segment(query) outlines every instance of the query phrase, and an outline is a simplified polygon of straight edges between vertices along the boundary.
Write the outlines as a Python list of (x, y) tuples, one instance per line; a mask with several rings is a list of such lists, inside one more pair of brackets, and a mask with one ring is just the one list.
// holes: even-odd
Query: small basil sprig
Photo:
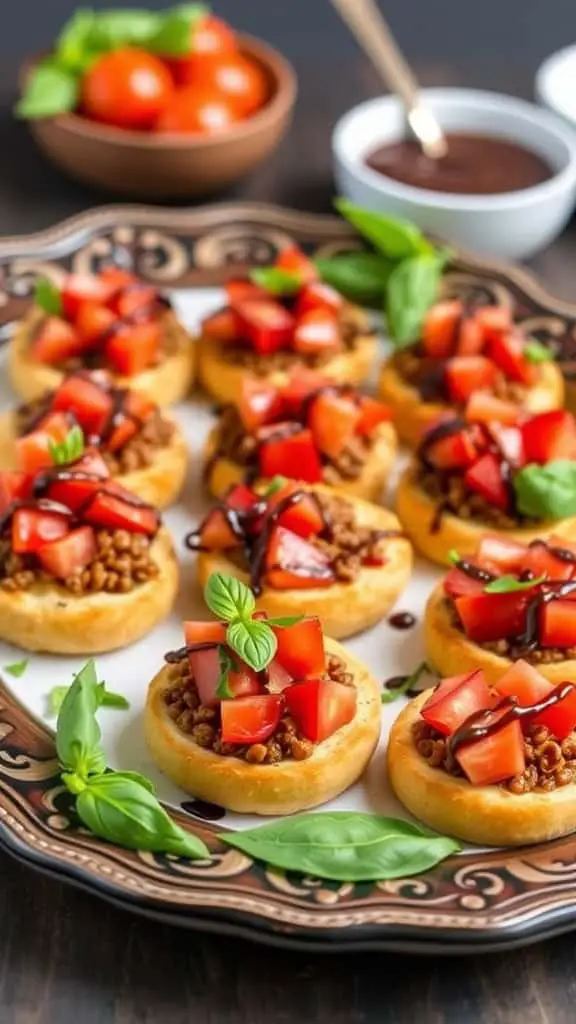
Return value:
[(301, 814), (240, 832), (223, 833), (220, 838), (223, 842), (275, 867), (342, 882), (359, 882), (401, 878), (422, 873), (461, 849), (460, 844), (452, 838), (436, 835), (411, 822), (353, 811), (335, 811)]
[(413, 689), (418, 683), (422, 675), (430, 671), (428, 663), (423, 660), (411, 674), (405, 676), (401, 684), (391, 689), (384, 690), (381, 696), (381, 700), (382, 704), (387, 704), (395, 701), (399, 696), (404, 695)]
[(484, 588), (484, 593), (493, 594), (507, 593), (528, 590), (544, 582), (548, 577), (544, 574), (530, 580), (522, 581), (511, 575), (504, 575), (488, 583)]
[(62, 300), (60, 291), (56, 285), (50, 279), (41, 277), (36, 280), (34, 291), (34, 303), (46, 313), (49, 315), (60, 316), (62, 312)]
[(275, 655), (277, 647), (277, 641), (269, 621), (252, 618), (256, 608), (254, 596), (247, 586), (234, 577), (214, 572), (209, 578), (204, 593), (206, 604), (217, 617), (227, 623), (226, 640), (229, 647), (247, 664), (256, 671), (261, 671), (269, 665)]
[(389, 278), (386, 294), (385, 307), (387, 323), (395, 348), (400, 349), (410, 345), (419, 339), (423, 321), (428, 311), (438, 298), (440, 283), (445, 264), (444, 256), (436, 252), (424, 252), (405, 259), (395, 267)]
[[(128, 700), (124, 695), (110, 691), (106, 687), (104, 682), (98, 684), (97, 689), (97, 703), (98, 707), (106, 707), (116, 709), (129, 709), (130, 705)], [(52, 688), (47, 695), (48, 715), (53, 716), (58, 715), (65, 699), (71, 687), (63, 684)]]
[(460, 555), (456, 549), (450, 549), (448, 553), (448, 559), (449, 563), (453, 565), (457, 565), (462, 560)]
[(76, 425), (71, 428), (63, 442), (57, 443), (50, 440), (48, 444), (50, 455), (55, 465), (59, 465), (76, 461), (83, 454), (85, 446), (84, 435), (80, 426)]
[(77, 675), (64, 698), (57, 721), (56, 745), (64, 786), (76, 797), (76, 811), (83, 824), (97, 836), (127, 848), (169, 853), (192, 858), (208, 858), (210, 853), (202, 841), (175, 824), (157, 800), (152, 783), (137, 772), (117, 772), (107, 769), (105, 754), (101, 746), (101, 734), (96, 715), (98, 708), (104, 703), (106, 690), (103, 684), (98, 682), (93, 661), (89, 661)]
[(544, 465), (530, 464), (517, 472), (513, 478), (513, 482), (518, 510), (521, 514), (542, 520), (559, 519), (576, 515), (576, 462), (566, 459), (558, 459)]
[(263, 267), (253, 269), (250, 274), (250, 279), (260, 287), (274, 295), (289, 295), (296, 294), (302, 286), (302, 277), (299, 273), (289, 271), (274, 267)]
[(229, 684), (229, 672), (236, 671), (237, 667), (236, 663), (224, 645), (218, 645), (218, 651), (220, 667), (220, 675), (215, 694), (218, 699), (231, 699), (234, 695)]
[(395, 261), (422, 254), (434, 253), (434, 247), (415, 224), (409, 221), (378, 212), (363, 209), (346, 198), (340, 197), (335, 200), (335, 206), (339, 213), (355, 227), (357, 231), (375, 247), (378, 252)]
[(25, 672), (28, 666), (29, 659), (25, 658), (20, 661), (4, 666), (4, 671), (6, 672), (15, 678), (20, 678)]
[(382, 254), (367, 252), (348, 252), (329, 257), (315, 259), (315, 264), (322, 280), (334, 288), (352, 302), (365, 306), (381, 307), (386, 286), (396, 262)]
[(523, 352), (527, 360), (533, 364), (540, 364), (546, 362), (554, 361), (554, 356), (551, 350), (545, 345), (535, 338), (530, 338), (523, 347)]

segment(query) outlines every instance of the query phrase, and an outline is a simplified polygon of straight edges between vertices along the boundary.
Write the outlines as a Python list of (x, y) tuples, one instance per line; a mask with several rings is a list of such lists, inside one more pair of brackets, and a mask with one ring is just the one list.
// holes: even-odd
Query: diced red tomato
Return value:
[(481, 355), (465, 355), (449, 359), (445, 368), (445, 379), (450, 397), (455, 402), (466, 403), (474, 392), (485, 389), (489, 390), (494, 384), (496, 373), (494, 365), (490, 360)]
[(225, 308), (204, 319), (202, 326), (202, 331), (205, 336), (219, 343), (232, 343), (239, 339), (239, 330), (237, 318), (233, 310), (229, 308)]
[[(80, 475), (70, 480), (57, 480), (49, 485), (48, 496), (51, 500), (59, 502), (74, 511), (79, 510), (93, 493), (101, 487), (103, 481), (109, 479), (109, 473), (107, 465), (100, 453), (95, 449), (87, 449), (81, 458), (74, 463), (74, 473)], [(81, 479), (84, 474), (89, 479)]]
[[(525, 767), (523, 736), (519, 721), (512, 721), (501, 729), (488, 736), (461, 747), (456, 754), (456, 759), (466, 776), (473, 785), (491, 785), (505, 780), (523, 772)], [(505, 708), (502, 712), (494, 712), (494, 716), (500, 717), (507, 712)]]
[(285, 704), (303, 735), (315, 744), (327, 739), (343, 726), (352, 721), (356, 713), (357, 694), (355, 686), (347, 686), (334, 681), (323, 679), (313, 679), (295, 684), (284, 691)]
[(86, 303), (97, 304), (104, 304), (108, 301), (109, 289), (105, 281), (91, 274), (73, 274), (66, 276), (61, 294), (64, 314), (71, 322), (75, 320), (82, 305)]
[(13, 551), (18, 554), (34, 553), (43, 545), (65, 536), (69, 530), (69, 516), (50, 512), (46, 512), (39, 509), (22, 507), (16, 510), (12, 518), (12, 527), (11, 542)]
[(238, 669), (230, 671), (228, 675), (228, 688), (234, 698), (239, 698), (263, 693), (263, 688), (258, 677), (258, 673), (248, 666), (238, 661)]
[(315, 370), (311, 370), (303, 366), (295, 367), (282, 391), (282, 398), (287, 414), (300, 414), (303, 403), (309, 395), (330, 383), (329, 377)]
[(297, 319), (309, 311), (317, 309), (327, 309), (334, 312), (338, 312), (342, 308), (344, 300), (337, 290), (329, 285), (319, 281), (313, 281), (303, 287), (298, 296), (295, 311)]
[(457, 344), (457, 353), (461, 356), (473, 356), (478, 354), (482, 351), (484, 344), (484, 334), (481, 326), (475, 314), (465, 315), (461, 319), (458, 335)]
[(279, 269), (292, 273), (298, 274), (304, 284), (318, 280), (318, 272), (314, 264), (298, 246), (287, 246), (277, 255), (274, 266)]
[(477, 555), (479, 562), (483, 565), (488, 564), (504, 573), (516, 573), (521, 571), (527, 548), (521, 543), (497, 534), (485, 534), (482, 538), (479, 545)]
[(576, 424), (572, 414), (564, 410), (553, 410), (530, 417), (523, 425), (522, 429), (527, 461), (544, 464), (550, 461), (558, 459), (570, 459), (576, 457)]
[(472, 672), (459, 675), (443, 680), (421, 708), (421, 716), (427, 724), (435, 728), (444, 735), (450, 735), (471, 715), (481, 710), (492, 706), (493, 700), (483, 672), (479, 669)]
[(106, 440), (106, 446), (109, 451), (114, 453), (121, 450), (137, 432), (138, 428), (136, 422), (131, 418), (127, 416), (120, 421)]
[(117, 315), (106, 306), (90, 302), (85, 302), (79, 308), (76, 318), (75, 326), (81, 341), (83, 349), (88, 349), (99, 343), (107, 334), (117, 321)]
[(576, 601), (560, 599), (542, 605), (539, 610), (539, 631), (540, 643), (542, 647), (557, 648), (567, 648), (576, 646)]
[(335, 580), (330, 560), (322, 551), (294, 533), (278, 525), (271, 535), (266, 557), (266, 578), (268, 585), (275, 589), (306, 589), (330, 586)]
[(327, 309), (313, 309), (301, 315), (297, 320), (293, 335), (294, 348), (298, 352), (305, 354), (330, 353), (338, 351), (342, 346), (342, 339), (337, 318), (333, 312)]
[(558, 740), (562, 740), (568, 736), (576, 726), (576, 691), (572, 690), (566, 697), (545, 711), (535, 717), (533, 721), (538, 724), (545, 725)]
[(392, 417), (389, 409), (381, 402), (368, 396), (361, 395), (359, 399), (360, 418), (356, 426), (356, 432), (362, 436), (369, 436), (381, 423), (390, 421)]
[(223, 742), (235, 744), (251, 744), (263, 742), (270, 737), (277, 727), (280, 720), (282, 705), (282, 696), (274, 694), (246, 696), (238, 697), (232, 700), (223, 700), (221, 706), (221, 716), (222, 738)]
[(278, 645), (276, 657), (286, 671), (295, 679), (302, 679), (306, 677), (323, 675), (325, 668), (325, 657), (323, 633), (320, 621), (316, 616), (307, 616), (300, 621), (289, 626), (277, 627), (272, 627), (277, 639)]
[(238, 538), (231, 527), (223, 510), (217, 507), (210, 510), (202, 523), (200, 527), (200, 538), (202, 546), (210, 550), (227, 550), (238, 546), (239, 542)]
[(558, 580), (566, 580), (572, 577), (576, 568), (575, 564), (557, 557), (544, 541), (536, 541), (529, 545), (525, 552), (521, 565), (521, 571), (530, 572), (536, 577), (544, 575), (549, 579)]
[(262, 287), (246, 278), (234, 278), (227, 281), (225, 285), (225, 289), (228, 303), (232, 306), (247, 300), (265, 300), (269, 298), (269, 294)]
[(133, 376), (145, 370), (153, 363), (159, 348), (161, 335), (161, 325), (157, 322), (151, 322), (123, 326), (112, 335), (105, 347), (105, 355), (107, 360), (120, 375)]
[(456, 347), (457, 337), (463, 306), (460, 299), (441, 301), (430, 308), (424, 320), (422, 331), (422, 343), (427, 354), (432, 357), (442, 359), (454, 354)]
[(242, 423), (248, 432), (252, 432), (263, 424), (272, 422), (280, 415), (282, 408), (282, 399), (279, 389), (265, 379), (244, 375), (242, 379), (241, 391), (238, 403), (238, 409)]
[(64, 362), (73, 356), (77, 355), (82, 351), (83, 345), (78, 332), (73, 325), (56, 316), (49, 316), (42, 322), (38, 331), (31, 344), (31, 354), (36, 361), (45, 364), (56, 364)]
[(330, 458), (337, 458), (345, 446), (354, 436), (361, 418), (360, 409), (352, 397), (341, 394), (325, 391), (320, 393), (312, 401), (308, 411), (308, 424), (312, 431), (313, 438), (319, 450)]
[(511, 665), (501, 677), (495, 685), (500, 697), (508, 696), (515, 697), (519, 705), (523, 707), (529, 706), (542, 700), (553, 688), (552, 684), (535, 668), (521, 659)]
[(31, 490), (31, 477), (26, 473), (22, 471), (17, 471), (5, 470), (0, 472), (0, 513), (5, 512), (14, 501), (20, 500), (29, 497)]
[(427, 448), (426, 457), (435, 467), (442, 470), (464, 468), (472, 465), (477, 457), (477, 449), (469, 430), (462, 430), (440, 438), (431, 446)]
[(215, 643), (214, 646), (189, 650), (188, 656), (191, 672), (195, 682), (201, 703), (208, 706), (217, 702), (216, 692), (221, 674), (221, 665), (218, 647)]
[(36, 553), (44, 569), (59, 579), (64, 579), (82, 570), (96, 558), (97, 552), (97, 546), (94, 531), (91, 526), (82, 526), (57, 539), (38, 548)]
[(290, 346), (294, 329), (294, 321), (292, 315), (278, 302), (266, 297), (266, 299), (244, 300), (234, 304), (234, 310), (238, 323), (240, 336), (252, 345), (258, 354), (267, 355), (279, 350)]
[(226, 504), (231, 507), (240, 510), (246, 510), (252, 508), (260, 498), (246, 485), (241, 483), (231, 487), (226, 496)]
[[(100, 489), (95, 495), (84, 515), (87, 521), (102, 528), (116, 530), (124, 529), (132, 533), (155, 534), (159, 525), (159, 515), (155, 509), (147, 505), (136, 505), (131, 503), (132, 495), (115, 485), (114, 489), (122, 493), (108, 493), (112, 488), (112, 484), (108, 483), (105, 491)], [(122, 496), (125, 492), (127, 496), (127, 500)]]
[(17, 438), (15, 443), (16, 451), (16, 458), (19, 466), (25, 473), (34, 473), (42, 468), (53, 465), (53, 459), (49, 449), (51, 445), (63, 442), (69, 433), (71, 425), (70, 419), (63, 412), (55, 412), (45, 418), (40, 428), (28, 434)]
[(525, 450), (523, 435), (521, 428), (517, 426), (503, 426), (494, 422), (489, 429), (504, 459), (517, 468), (522, 468), (527, 462)]
[(508, 489), (505, 481), (502, 476), (500, 460), (492, 453), (488, 452), (480, 457), (474, 464), (465, 471), (464, 481), (468, 488), (478, 493), (488, 502), (505, 511), (509, 508), (510, 500)]
[(281, 693), (294, 682), (293, 678), (284, 668), (276, 657), (275, 657), (268, 667), (267, 671), (268, 675), (268, 690), (272, 693)]
[(114, 301), (113, 305), (122, 319), (133, 319), (141, 322), (146, 319), (152, 318), (157, 314), (158, 290), (153, 286), (142, 283), (126, 289), (119, 294)]
[(465, 632), (468, 638), (478, 643), (483, 643), (520, 635), (525, 627), (526, 617), (526, 608), (531, 590), (495, 594), (485, 593), (455, 598), (455, 606)]
[(465, 414), (466, 419), (473, 422), (490, 423), (499, 423), (507, 426), (516, 425), (519, 419), (520, 409), (514, 403), (502, 400), (487, 392), (477, 391), (471, 395), (466, 405)]
[(99, 271), (97, 279), (106, 289), (106, 302), (110, 302), (115, 300), (119, 292), (135, 284), (140, 283), (137, 277), (131, 272), (125, 269), (110, 265), (103, 268)]
[(226, 624), (219, 622), (187, 620), (183, 624), (185, 641), (186, 645), (205, 644), (224, 644), (226, 640)]
[(285, 437), (271, 438), (260, 445), (258, 452), (260, 474), (266, 478), (272, 478), (277, 475), (289, 477), (295, 477), (309, 483), (318, 483), (322, 477), (322, 466), (311, 430), (303, 429), (291, 436)]
[(443, 582), (444, 591), (446, 595), (454, 599), (460, 597), (482, 593), (485, 585), (482, 581), (474, 578), (454, 566), (448, 573)]
[(268, 499), (268, 509), (273, 510), (291, 494), (299, 494), (298, 500), (291, 504), (282, 512), (278, 521), (280, 525), (306, 539), (321, 532), (324, 526), (324, 519), (319, 506), (313, 495), (301, 490), (296, 482), (289, 481)]
[(537, 367), (529, 362), (524, 353), (524, 339), (519, 335), (509, 333), (507, 334), (497, 334), (491, 338), (489, 345), (489, 352), (497, 367), (511, 380), (530, 385), (537, 379), (538, 373)]
[(475, 318), (482, 329), (485, 341), (490, 341), (495, 337), (499, 337), (500, 335), (509, 331), (512, 325), (511, 313), (509, 307), (494, 305), (488, 305), (477, 308)]
[(112, 399), (107, 390), (94, 381), (77, 375), (72, 375), (65, 380), (55, 393), (52, 403), (52, 407), (55, 411), (72, 412), (86, 435), (100, 435), (112, 412)]

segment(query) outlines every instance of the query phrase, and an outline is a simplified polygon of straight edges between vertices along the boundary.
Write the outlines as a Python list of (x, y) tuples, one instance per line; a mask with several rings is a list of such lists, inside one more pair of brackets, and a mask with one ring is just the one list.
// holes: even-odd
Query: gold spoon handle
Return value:
[(434, 116), (420, 101), (418, 82), (397, 44), (382, 14), (373, 0), (331, 0), (333, 5), (391, 90), (397, 94), (403, 102), (410, 127), (419, 140), (426, 155), (436, 159), (444, 156), (447, 150), (446, 141)]

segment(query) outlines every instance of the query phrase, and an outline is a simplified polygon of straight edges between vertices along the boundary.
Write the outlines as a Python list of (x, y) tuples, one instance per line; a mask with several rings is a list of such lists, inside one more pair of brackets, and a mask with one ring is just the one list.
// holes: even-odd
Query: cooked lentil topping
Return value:
[[(403, 380), (418, 391), (423, 401), (447, 403), (452, 407), (463, 408), (465, 402), (459, 406), (448, 393), (445, 381), (445, 370), (448, 360), (437, 359), (426, 355), (421, 345), (413, 345), (393, 355), (393, 364), (396, 371)], [(501, 371), (497, 370), (491, 391), (497, 398), (521, 405), (525, 398), (527, 389), (523, 384), (511, 380)]]
[[(223, 756), (232, 756), (254, 764), (272, 764), (287, 760), (305, 760), (313, 754), (314, 744), (299, 733), (293, 719), (287, 712), (283, 713), (276, 730), (265, 742), (248, 745), (229, 744), (222, 741), (218, 706), (201, 705), (197, 688), (192, 676), (188, 657), (184, 656), (181, 660), (168, 666), (171, 684), (164, 695), (168, 713), (182, 732), (189, 735), (198, 745)], [(337, 656), (328, 655), (326, 661), (326, 678), (350, 686), (354, 685), (352, 674), (346, 671), (345, 663)]]
[(483, 496), (467, 487), (462, 475), (456, 472), (446, 472), (430, 468), (420, 462), (413, 481), (434, 501), (437, 502), (439, 509), (465, 520), (476, 520), (498, 529), (511, 529), (521, 524), (526, 526), (539, 522), (535, 519), (521, 514), (512, 515), (487, 501)]
[(326, 525), (322, 536), (309, 538), (311, 543), (322, 550), (330, 557), (333, 570), (337, 579), (344, 582), (353, 582), (358, 576), (364, 563), (380, 564), (384, 563), (387, 538), (385, 533), (357, 523), (353, 504), (338, 496), (317, 493), (317, 499), (321, 507)]
[[(547, 727), (539, 724), (532, 723), (527, 725), (524, 740), (524, 753), (526, 765), (524, 772), (502, 783), (505, 789), (517, 795), (539, 790), (548, 792), (576, 781), (576, 729), (560, 742), (551, 733)], [(417, 751), (431, 767), (441, 769), (455, 776), (464, 777), (457, 764), (447, 758), (447, 739), (436, 730), (423, 721), (417, 721), (413, 727), (413, 736)]]

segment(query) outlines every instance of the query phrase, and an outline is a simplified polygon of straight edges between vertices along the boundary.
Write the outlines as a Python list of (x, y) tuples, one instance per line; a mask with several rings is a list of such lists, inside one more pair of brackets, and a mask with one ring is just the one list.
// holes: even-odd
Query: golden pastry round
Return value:
[[(217, 401), (225, 403), (237, 403), (241, 395), (243, 378), (249, 372), (248, 368), (231, 361), (225, 355), (227, 346), (205, 336), (201, 336), (198, 343), (198, 373), (201, 384)], [(338, 353), (316, 368), (336, 383), (362, 384), (370, 374), (377, 352), (377, 340), (375, 335), (371, 333), (365, 313), (361, 310), (355, 310), (347, 316), (354, 316), (362, 333), (355, 338), (353, 348)], [(299, 361), (296, 353), (294, 360), (288, 362), (285, 369), (272, 369), (265, 377), (266, 381), (279, 388), (285, 387), (295, 366)], [(306, 365), (303, 357), (302, 362)]]
[[(397, 439), (395, 429), (391, 423), (385, 422), (377, 426), (372, 435), (372, 444), (360, 474), (356, 479), (348, 480), (339, 477), (338, 483), (330, 484), (331, 489), (369, 501), (377, 501), (381, 496), (397, 454)], [(225, 494), (231, 486), (244, 480), (246, 468), (224, 456), (214, 457), (219, 427), (215, 426), (210, 433), (205, 444), (203, 455), (203, 465), (210, 469), (206, 476), (206, 482), (210, 493), (219, 498)], [(259, 478), (259, 483), (266, 482)]]
[[(177, 349), (157, 366), (130, 377), (111, 374), (115, 386), (133, 389), (147, 394), (159, 406), (172, 405), (182, 400), (189, 393), (195, 377), (196, 355), (196, 344), (171, 309), (162, 315), (163, 328), (170, 331), (177, 342)], [(30, 351), (30, 339), (37, 325), (43, 317), (42, 312), (34, 308), (24, 319), (10, 342), (8, 350), (8, 374), (14, 390), (25, 401), (32, 401), (59, 387), (66, 375), (60, 370), (34, 360)]]
[[(329, 586), (303, 589), (277, 590), (264, 586), (263, 593), (255, 599), (258, 609), (266, 611), (270, 617), (276, 617), (305, 614), (319, 616), (326, 635), (340, 639), (359, 633), (373, 626), (385, 616), (409, 581), (413, 561), (411, 544), (405, 537), (389, 538), (386, 550), (387, 562), (382, 566), (363, 566), (355, 580), (349, 583), (336, 582)], [(197, 555), (197, 573), (199, 585), (203, 590), (211, 574), (217, 572), (232, 575), (249, 585), (249, 576), (221, 551), (201, 552)], [(355, 509), (359, 525), (383, 531), (400, 529), (398, 521), (391, 511), (356, 498), (348, 498)], [(304, 485), (302, 489), (330, 493), (330, 488)]]
[(71, 655), (85, 655), (106, 652), (129, 645), (145, 635), (168, 615), (176, 597), (178, 582), (178, 568), (170, 534), (162, 527), (149, 550), (159, 568), (159, 576), (136, 586), (128, 593), (99, 592), (76, 595), (55, 583), (38, 581), (25, 590), (11, 592), (0, 587), (0, 639), (28, 650)]
[[(398, 434), (401, 440), (413, 447), (417, 446), (425, 432), (444, 414), (452, 408), (448, 402), (424, 402), (418, 390), (404, 380), (397, 370), (393, 358), (384, 363), (379, 380), (379, 396), (391, 409)], [(537, 413), (562, 408), (564, 400), (564, 379), (558, 366), (551, 361), (539, 365), (541, 375), (537, 384), (527, 388), (522, 403), (522, 410)]]
[(500, 785), (474, 786), (464, 778), (452, 776), (441, 769), (431, 767), (418, 752), (413, 740), (413, 727), (420, 718), (419, 711), (430, 694), (423, 693), (406, 705), (392, 726), (387, 751), (387, 771), (392, 788), (399, 799), (414, 816), (439, 833), (454, 836), (468, 842), (493, 846), (516, 846), (547, 841), (576, 831), (576, 784), (572, 783), (549, 792), (534, 791), (520, 795), (513, 794)]
[[(486, 533), (527, 544), (536, 539), (545, 539), (553, 533), (570, 540), (576, 540), (576, 517), (541, 522), (536, 526), (499, 529), (490, 524), (476, 520), (459, 518), (448, 512), (443, 512), (438, 522), (437, 517), (439, 503), (428, 496), (416, 482), (414, 467), (410, 467), (401, 475), (396, 496), (396, 512), (409, 538), (418, 550), (432, 561), (442, 565), (450, 564), (449, 553), (453, 548), (463, 558), (474, 554), (482, 536)], [(431, 531), (436, 520), (439, 529)]]
[(378, 742), (381, 720), (381, 689), (365, 666), (334, 641), (325, 640), (326, 652), (338, 656), (346, 662), (346, 669), (353, 673), (357, 694), (356, 717), (326, 740), (316, 745), (311, 756), (303, 761), (288, 759), (275, 764), (251, 764), (240, 758), (219, 755), (196, 744), (191, 736), (184, 734), (170, 717), (164, 699), (164, 692), (175, 684), (166, 665), (150, 683), (144, 715), (144, 732), (147, 745), (156, 764), (176, 785), (198, 798), (212, 802), (237, 812), (265, 815), (284, 815), (306, 810), (333, 799), (354, 783), (362, 774)]
[[(177, 499), (183, 487), (186, 475), (189, 455), (187, 444), (183, 435), (173, 418), (164, 412), (163, 419), (172, 422), (175, 428), (168, 444), (156, 450), (152, 465), (127, 473), (115, 475), (112, 479), (126, 488), (146, 502), (160, 509), (166, 508)], [(14, 414), (10, 411), (0, 415), (0, 470), (16, 468), (17, 463), (15, 445), (16, 438)]]
[[(441, 676), (448, 677), (482, 668), (488, 683), (495, 684), (512, 665), (514, 660), (487, 650), (467, 637), (465, 633), (454, 624), (443, 590), (443, 584), (439, 583), (432, 591), (427, 602), (424, 619), (424, 631), (427, 659), (437, 670)], [(567, 659), (559, 662), (538, 662), (534, 667), (555, 686), (567, 681), (576, 682), (576, 659)]]

